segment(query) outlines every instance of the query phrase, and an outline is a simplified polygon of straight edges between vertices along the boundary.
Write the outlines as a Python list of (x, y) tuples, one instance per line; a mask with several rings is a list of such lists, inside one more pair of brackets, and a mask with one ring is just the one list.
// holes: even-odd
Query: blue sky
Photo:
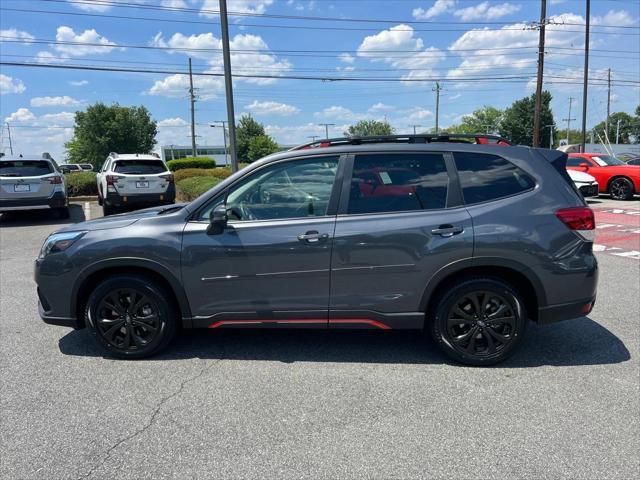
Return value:
[[(533, 91), (536, 62), (537, 31), (530, 27), (540, 16), (540, 1), (413, 0), (228, 0), (228, 11), (249, 14), (229, 17), (234, 72), (249, 76), (234, 80), (236, 116), (250, 111), (281, 144), (305, 142), (309, 136), (325, 134), (319, 123), (335, 123), (330, 134), (339, 136), (346, 126), (360, 119), (387, 119), (400, 132), (411, 132), (413, 123), (429, 129), (435, 123), (435, 79), (442, 79), (440, 125), (446, 127), (485, 103), (502, 108)], [(71, 0), (2, 0), (0, 15), (2, 61), (62, 65), (84, 65), (184, 72), (190, 55), (196, 72), (222, 72), (218, 10), (218, 0)], [(106, 72), (2, 66), (0, 117), (11, 124), (14, 151), (26, 153), (49, 151), (62, 160), (65, 142), (72, 134), (73, 112), (97, 101), (146, 106), (160, 125), (158, 144), (189, 144), (188, 78), (180, 74)], [(640, 101), (640, 64), (640, 2), (633, 0), (592, 0), (591, 77), (601, 85), (609, 67), (613, 70), (612, 111), (632, 112)], [(558, 125), (565, 128), (570, 95), (575, 98), (571, 117), (580, 121), (582, 92), (584, 1), (550, 0), (547, 13), (553, 24), (547, 29), (546, 87), (554, 94), (553, 109)], [(227, 119), (222, 78), (197, 76), (194, 80), (198, 96), (196, 118), (199, 144), (222, 144), (222, 131), (208, 126), (211, 121)], [(606, 112), (606, 86), (593, 84), (589, 89), (588, 126), (603, 120)], [(336, 79), (386, 77), (393, 82), (340, 81)], [(281, 79), (282, 76), (323, 77), (332, 81)], [(255, 73), (272, 78), (254, 78)]]

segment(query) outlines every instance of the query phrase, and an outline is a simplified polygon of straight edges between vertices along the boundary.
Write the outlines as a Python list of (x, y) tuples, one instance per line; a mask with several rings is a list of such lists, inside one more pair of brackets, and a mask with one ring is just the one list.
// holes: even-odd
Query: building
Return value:
[[(230, 164), (230, 156), (226, 154), (224, 146), (197, 146), (197, 157), (208, 157), (214, 159), (218, 166), (226, 165)], [(163, 147), (162, 145), (160, 154), (163, 161), (167, 161), (181, 158), (192, 157), (192, 146), (174, 145), (168, 145)]]

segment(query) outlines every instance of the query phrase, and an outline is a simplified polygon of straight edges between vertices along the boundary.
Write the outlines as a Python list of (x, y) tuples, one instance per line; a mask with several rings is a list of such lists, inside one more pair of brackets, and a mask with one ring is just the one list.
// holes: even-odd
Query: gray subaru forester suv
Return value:
[(473, 365), (495, 364), (509, 356), (522, 341), (528, 319), (542, 324), (588, 315), (595, 302), (598, 269), (592, 250), (595, 218), (565, 171), (566, 154), (558, 151), (510, 146), (500, 138), (421, 135), (327, 140), (269, 156), (234, 174), (189, 204), (159, 207), (72, 225), (47, 237), (35, 265), (40, 315), (46, 323), (87, 329), (108, 354), (122, 358), (145, 358), (166, 348), (181, 328), (234, 328), (405, 329), (428, 330), (445, 353), (460, 362)]

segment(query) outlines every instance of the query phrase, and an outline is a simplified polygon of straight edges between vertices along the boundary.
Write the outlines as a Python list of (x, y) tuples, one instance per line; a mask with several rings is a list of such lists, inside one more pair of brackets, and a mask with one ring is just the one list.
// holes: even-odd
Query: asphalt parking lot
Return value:
[[(600, 199), (592, 202), (600, 226), (595, 246), (600, 265), (599, 297), (590, 316), (545, 327), (530, 326), (525, 344), (513, 358), (495, 368), (468, 368), (449, 363), (433, 345), (414, 333), (380, 332), (202, 331), (186, 333), (169, 352), (149, 361), (117, 361), (104, 358), (85, 332), (46, 325), (38, 318), (32, 264), (46, 235), (64, 224), (37, 213), (0, 218), (0, 477), (9, 479), (305, 478), (637, 478), (640, 473), (640, 361), (640, 201), (622, 202)], [(72, 206), (72, 222), (101, 214), (96, 204), (80, 203)]]

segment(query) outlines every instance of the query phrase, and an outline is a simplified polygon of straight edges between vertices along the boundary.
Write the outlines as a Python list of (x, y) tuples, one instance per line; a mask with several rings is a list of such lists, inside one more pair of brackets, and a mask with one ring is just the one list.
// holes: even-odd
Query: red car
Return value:
[(640, 166), (634, 165), (628, 165), (624, 162), (614, 157), (597, 153), (571, 153), (567, 162), (567, 168), (572, 170), (583, 171), (596, 178), (600, 188), (600, 193), (610, 193), (613, 199), (622, 200), (629, 200), (633, 198), (634, 194), (640, 193)]

